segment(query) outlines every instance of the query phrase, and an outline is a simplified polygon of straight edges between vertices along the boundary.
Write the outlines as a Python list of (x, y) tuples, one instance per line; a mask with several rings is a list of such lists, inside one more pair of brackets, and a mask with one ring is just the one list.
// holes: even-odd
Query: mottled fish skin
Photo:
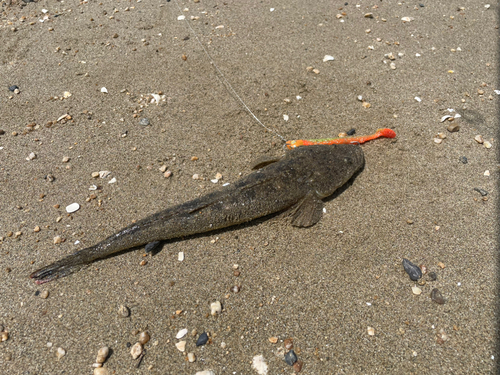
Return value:
[(289, 210), (292, 217), (292, 225), (303, 227), (314, 225), (322, 216), (323, 203), (321, 199), (330, 196), (337, 189), (346, 183), (364, 164), (364, 153), (358, 145), (318, 145), (298, 148), (287, 152), (284, 157), (256, 171), (228, 186), (199, 198), (163, 210), (122, 229), (94, 246), (88, 247), (34, 272), (29, 276), (39, 284), (69, 275), (96, 260), (124, 250), (160, 241), (207, 232), (247, 222), (274, 213)]

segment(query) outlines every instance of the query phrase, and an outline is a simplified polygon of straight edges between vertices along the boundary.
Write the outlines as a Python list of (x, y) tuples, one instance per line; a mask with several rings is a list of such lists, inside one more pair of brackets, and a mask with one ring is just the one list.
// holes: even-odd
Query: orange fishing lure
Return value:
[(376, 139), (381, 137), (390, 138), (396, 138), (396, 133), (392, 129), (385, 128), (381, 129), (378, 129), (375, 134), (366, 136), (357, 136), (338, 138), (313, 139), (311, 140), (291, 140), (286, 142), (286, 147), (289, 149), (293, 149), (300, 146), (321, 145), (346, 144), (361, 144), (371, 140)]

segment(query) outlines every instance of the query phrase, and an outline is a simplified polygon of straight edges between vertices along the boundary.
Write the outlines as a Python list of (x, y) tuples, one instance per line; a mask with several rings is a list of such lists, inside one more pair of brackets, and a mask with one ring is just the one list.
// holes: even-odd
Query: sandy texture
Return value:
[[(0, 369), (9, 374), (90, 374), (98, 349), (105, 344), (113, 350), (105, 366), (114, 374), (190, 374), (211, 369), (216, 374), (253, 374), (252, 357), (263, 354), (271, 374), (292, 373), (282, 356), (283, 340), (292, 337), (305, 374), (492, 374), (497, 372), (498, 264), (498, 100), (498, 4), (494, 1), (488, 10), (481, 1), (412, 2), (380, 1), (345, 2), (263, 1), (180, 1), (181, 13), (174, 1), (41, 1), (25, 4), (20, 0), (2, 0), (0, 35), (0, 130), (0, 212), (0, 322), (11, 337), (0, 345)], [(105, 260), (67, 278), (38, 287), (27, 277), (31, 272), (74, 251), (93, 244), (122, 227), (163, 208), (204, 194), (249, 172), (249, 162), (261, 156), (282, 155), (282, 140), (256, 123), (218, 80), (214, 68), (179, 14), (185, 15), (220, 69), (259, 119), (287, 139), (329, 137), (355, 127), (357, 134), (369, 134), (382, 127), (394, 128), (399, 137), (364, 144), (366, 167), (340, 196), (326, 202), (326, 213), (320, 223), (310, 229), (294, 229), (281, 215), (226, 231), (169, 243), (154, 257), (144, 257), (143, 248)], [(421, 286), (422, 294), (416, 297), (401, 264), (403, 256), (437, 274), (439, 279)], [(126, 345), (139, 339), (134, 330), (149, 330), (151, 339), (139, 370)], [(190, 364), (175, 346), (178, 329), (188, 328), (187, 351), (196, 353), (197, 361)], [(439, 119), (455, 108), (460, 132), (449, 133)], [(211, 343), (196, 349), (192, 330), (210, 332)], [(438, 287), (447, 301), (443, 306), (430, 301), (430, 291)], [(218, 300), (224, 305), (220, 317), (208, 316), (211, 303)], [(130, 318), (119, 318), (117, 309), (123, 303), (131, 308)], [(493, 145), (490, 150), (473, 140), (479, 133)], [(92, 171), (112, 171), (106, 179), (92, 179)], [(77, 201), (81, 210), (69, 215), (64, 207)], [(174, 174), (168, 179), (158, 169), (165, 164)], [(158, 105), (149, 101), (159, 92), (165, 96)], [(62, 359), (55, 358), (58, 346), (68, 351)], [(447, 135), (440, 145), (433, 141), (439, 132)], [(210, 182), (218, 172), (224, 177), (217, 185)], [(474, 187), (489, 191), (485, 201)], [(360, 95), (372, 106), (366, 109), (356, 96)], [(233, 264), (239, 264), (240, 277), (233, 276)], [(235, 284), (242, 287), (238, 295), (229, 291)], [(7, 89), (14, 84), (21, 89), (18, 95)], [(138, 125), (143, 116), (151, 121), (149, 126)], [(393, 54), (396, 69), (390, 69), (389, 53)], [(335, 61), (322, 62), (324, 55), (334, 55)], [(186, 255), (183, 263), (176, 260), (180, 250)], [(46, 300), (35, 292), (50, 291)], [(319, 75), (306, 70), (307, 66), (319, 69)], [(54, 246), (56, 235), (66, 241)], [(195, 172), (206, 180), (192, 180)], [(25, 160), (32, 151), (37, 158)], [(276, 345), (267, 339), (278, 336)]]

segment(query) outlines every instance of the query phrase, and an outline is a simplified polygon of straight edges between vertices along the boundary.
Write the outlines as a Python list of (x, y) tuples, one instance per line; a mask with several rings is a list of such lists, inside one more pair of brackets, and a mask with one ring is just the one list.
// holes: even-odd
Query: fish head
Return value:
[(312, 191), (316, 193), (318, 197), (322, 199), (331, 195), (340, 187), (346, 183), (350, 178), (364, 166), (364, 154), (362, 148), (357, 145), (342, 144), (338, 145), (318, 145), (302, 147), (290, 151), (290, 153), (296, 153), (296, 159), (298, 162), (297, 169), (303, 169), (304, 175), (308, 175), (305, 182)]

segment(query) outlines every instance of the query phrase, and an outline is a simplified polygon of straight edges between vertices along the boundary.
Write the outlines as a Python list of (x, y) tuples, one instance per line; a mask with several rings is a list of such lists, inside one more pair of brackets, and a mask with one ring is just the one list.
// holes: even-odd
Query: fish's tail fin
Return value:
[(42, 268), (34, 272), (29, 277), (34, 280), (36, 284), (43, 284), (51, 281), (55, 279), (64, 277), (78, 271), (84, 267), (88, 265), (88, 262), (83, 260), (81, 256), (81, 252), (77, 252), (49, 265)]

